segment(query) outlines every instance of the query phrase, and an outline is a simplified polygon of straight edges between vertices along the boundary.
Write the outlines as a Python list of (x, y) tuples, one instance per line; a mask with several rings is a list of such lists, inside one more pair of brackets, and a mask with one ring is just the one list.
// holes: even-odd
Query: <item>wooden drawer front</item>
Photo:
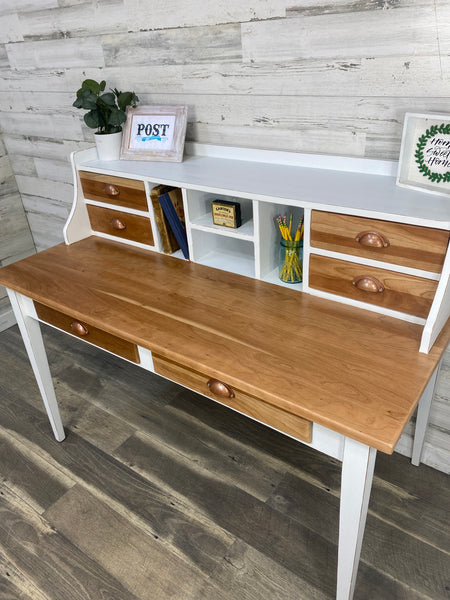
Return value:
[(87, 205), (88, 212), (92, 228), (95, 231), (106, 233), (117, 237), (131, 240), (152, 246), (154, 243), (150, 219), (143, 217), (106, 208), (91, 205)]
[(60, 329), (83, 339), (95, 345), (105, 349), (117, 355), (137, 363), (140, 363), (137, 347), (136, 345), (122, 339), (90, 325), (73, 318), (66, 314), (46, 306), (37, 302), (33, 302), (39, 319)]
[[(310, 287), (369, 303), (421, 317), (427, 317), (438, 283), (435, 281), (382, 269), (370, 267), (359, 264), (311, 254), (310, 259), (310, 266), (309, 283)], [(360, 277), (370, 277), (380, 281), (383, 291), (369, 291), (365, 289), (359, 289), (353, 282)], [(365, 281), (358, 284), (364, 288)]]
[(259, 399), (246, 394), (233, 388), (234, 397), (225, 397), (219, 396), (212, 392), (208, 386), (209, 377), (153, 354), (153, 360), (155, 372), (167, 378), (213, 399), (244, 414), (305, 442), (311, 442), (312, 430), (312, 422), (277, 408)]
[(146, 196), (144, 182), (125, 178), (116, 177), (81, 171), (80, 170), (79, 174), (84, 195), (86, 199), (104, 202), (124, 207), (148, 211), (148, 206)]
[[(441, 272), (448, 244), (449, 232), (437, 229), (391, 222), (318, 211), (312, 211), (311, 234), (311, 246), (318, 248), (363, 257), (432, 272)], [(387, 241), (388, 246), (364, 245), (371, 242), (380, 243), (383, 239)], [(374, 236), (373, 233), (382, 235), (380, 237)], [(369, 233), (373, 235), (360, 235)], [(355, 240), (359, 237), (360, 241)]]

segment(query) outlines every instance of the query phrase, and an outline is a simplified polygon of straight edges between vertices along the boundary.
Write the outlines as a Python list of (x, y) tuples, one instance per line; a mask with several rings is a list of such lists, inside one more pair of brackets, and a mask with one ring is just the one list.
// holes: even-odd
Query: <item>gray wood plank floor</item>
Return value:
[[(0, 600), (42, 600), (121, 599), (184, 600), (318, 600), (334, 598), (340, 471), (341, 464), (189, 391), (81, 342), (44, 326), (44, 334), (56, 390), (68, 436), (62, 444), (54, 441), (17, 327), (0, 333)], [(428, 467), (413, 468), (405, 457), (378, 454), (355, 597), (366, 600), (438, 600), (450, 597), (449, 477)]]

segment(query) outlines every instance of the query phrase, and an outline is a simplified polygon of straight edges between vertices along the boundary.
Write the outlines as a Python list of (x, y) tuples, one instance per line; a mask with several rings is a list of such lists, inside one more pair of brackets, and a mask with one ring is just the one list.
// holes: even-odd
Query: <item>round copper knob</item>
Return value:
[(390, 244), (389, 240), (382, 234), (378, 232), (374, 231), (366, 231), (359, 233), (354, 240), (363, 246), (375, 248), (379, 248), (388, 247)]
[(75, 334), (80, 336), (84, 336), (88, 335), (89, 332), (85, 325), (78, 321), (73, 321), (70, 325), (71, 329)]
[(118, 218), (112, 218), (110, 222), (111, 227), (117, 230), (122, 230), (126, 229), (126, 223), (120, 219)]
[(225, 398), (234, 398), (235, 395), (232, 389), (226, 384), (216, 379), (210, 379), (207, 384), (211, 392), (215, 395)]
[(119, 195), (120, 191), (117, 187), (112, 184), (105, 184), (103, 188), (104, 193), (109, 196), (114, 197)]
[(382, 284), (379, 280), (371, 276), (361, 275), (353, 279), (352, 284), (362, 291), (373, 293), (380, 293), (384, 291), (384, 288)]

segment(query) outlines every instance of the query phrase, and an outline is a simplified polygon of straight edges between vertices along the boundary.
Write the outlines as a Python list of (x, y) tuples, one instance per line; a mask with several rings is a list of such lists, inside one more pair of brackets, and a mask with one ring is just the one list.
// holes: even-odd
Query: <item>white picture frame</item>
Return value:
[(187, 120), (187, 106), (140, 106), (135, 108), (127, 107), (127, 119), (124, 125), (120, 158), (127, 160), (137, 160), (182, 162), (183, 157)]
[(450, 114), (436, 114), (406, 113), (405, 117), (397, 175), (397, 185), (434, 194), (445, 195), (450, 195)]

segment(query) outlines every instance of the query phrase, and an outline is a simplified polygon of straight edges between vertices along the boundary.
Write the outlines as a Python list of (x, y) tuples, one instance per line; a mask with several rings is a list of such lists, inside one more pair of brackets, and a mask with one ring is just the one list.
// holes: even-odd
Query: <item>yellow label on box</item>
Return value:
[(241, 224), (236, 221), (238, 221), (236, 213), (236, 206), (230, 202), (231, 203), (212, 202), (212, 215), (214, 224), (234, 228), (236, 228)]

